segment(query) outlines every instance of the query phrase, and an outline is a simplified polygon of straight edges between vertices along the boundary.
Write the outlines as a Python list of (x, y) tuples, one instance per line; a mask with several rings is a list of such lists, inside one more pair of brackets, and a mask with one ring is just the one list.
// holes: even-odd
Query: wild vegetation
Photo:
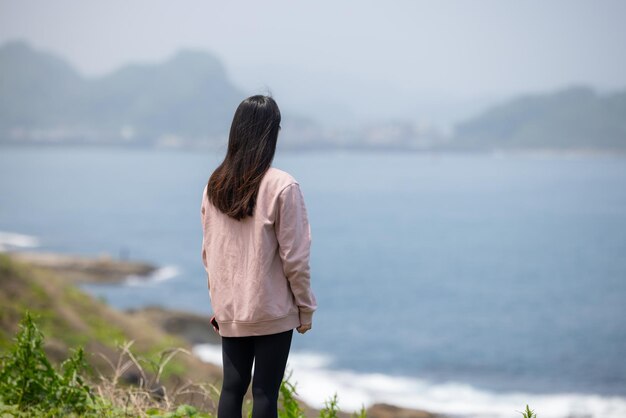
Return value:
[[(156, 328), (153, 324), (114, 310), (64, 281), (57, 275), (13, 260), (5, 254), (0, 254), (0, 340), (0, 416), (4, 418), (15, 417), (214, 417), (220, 393), (218, 380), (212, 373), (220, 374), (220, 370), (202, 362), (192, 356), (185, 342)], [(322, 418), (349, 417), (348, 413), (340, 411), (338, 393), (329, 398), (322, 409), (316, 412), (299, 402), (296, 387), (288, 370), (281, 385), (279, 400), (279, 418), (303, 418), (315, 415)], [(252, 400), (248, 397), (244, 404), (245, 416), (251, 417)], [(527, 406), (522, 418), (538, 418)], [(367, 411), (363, 408), (351, 417), (365, 417)]]
[[(132, 342), (126, 342), (120, 346), (119, 356), (116, 362), (108, 361), (114, 371), (110, 378), (99, 373), (94, 379), (93, 371), (85, 361), (83, 348), (79, 346), (58, 368), (51, 363), (44, 350), (44, 336), (30, 312), (26, 310), (13, 344), (1, 358), (0, 367), (0, 416), (5, 417), (131, 417), (176, 418), (181, 417), (214, 418), (220, 391), (212, 384), (186, 384), (169, 393), (158, 381), (167, 363), (182, 350), (170, 350), (162, 352), (158, 362), (153, 362), (137, 356), (131, 349)], [(304, 412), (296, 398), (296, 386), (289, 381), (290, 373), (281, 384), (279, 400), (279, 418), (305, 418)], [(319, 413), (320, 418), (337, 418), (339, 411), (338, 402), (336, 393)], [(138, 385), (129, 385), (122, 382), (119, 377), (132, 365), (142, 372)], [(181, 394), (196, 394), (207, 407), (202, 410), (188, 404), (178, 404), (177, 399)], [(251, 405), (248, 401), (245, 406), (247, 417), (252, 415)], [(353, 417), (366, 417), (363, 409)], [(143, 371), (151, 367), (153, 378)]]

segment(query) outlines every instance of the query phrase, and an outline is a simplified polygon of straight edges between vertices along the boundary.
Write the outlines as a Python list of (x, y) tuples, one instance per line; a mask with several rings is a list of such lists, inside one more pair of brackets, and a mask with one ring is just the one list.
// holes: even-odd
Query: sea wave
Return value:
[[(541, 394), (522, 392), (499, 393), (478, 389), (470, 385), (458, 382), (434, 383), (420, 378), (392, 376), (380, 373), (359, 373), (332, 367), (332, 358), (324, 354), (298, 351), (290, 353), (286, 373), (292, 373), (290, 381), (296, 384), (296, 389), (301, 399), (313, 407), (322, 408), (324, 404), (336, 392), (340, 408), (344, 411), (357, 411), (363, 406), (368, 407), (375, 403), (386, 403), (402, 407), (425, 410), (454, 417), (475, 418), (519, 418), (527, 403), (541, 418), (626, 418), (626, 398), (617, 396), (608, 396), (574, 393), (559, 393)], [(222, 366), (221, 345), (201, 344), (193, 348), (194, 354), (204, 361)]]
[(39, 246), (40, 242), (39, 238), (30, 235), (0, 231), (0, 252), (3, 252), (17, 249), (28, 248), (34, 248)]
[(128, 286), (150, 286), (163, 281), (169, 280), (177, 276), (181, 273), (180, 269), (176, 266), (172, 265), (169, 265), (158, 268), (150, 274), (145, 276), (137, 275), (130, 275), (125, 278), (124, 284)]

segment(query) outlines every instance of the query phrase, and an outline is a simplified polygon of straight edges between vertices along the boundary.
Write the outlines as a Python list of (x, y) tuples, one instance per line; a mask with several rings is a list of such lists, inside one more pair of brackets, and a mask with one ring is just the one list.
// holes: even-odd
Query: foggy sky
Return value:
[(493, 101), (523, 92), (540, 92), (583, 83), (603, 89), (626, 88), (626, 1), (504, 1), (301, 1), (293, 0), (269, 1), (110, 0), (101, 2), (69, 1), (0, 0), (0, 43), (13, 39), (26, 39), (36, 47), (63, 55), (86, 76), (99, 76), (130, 62), (160, 62), (182, 47), (210, 51), (222, 60), (232, 80), (248, 94), (270, 91), (283, 107), (288, 106), (292, 111), (332, 123), (350, 120), (400, 118), (447, 123), (475, 112)]

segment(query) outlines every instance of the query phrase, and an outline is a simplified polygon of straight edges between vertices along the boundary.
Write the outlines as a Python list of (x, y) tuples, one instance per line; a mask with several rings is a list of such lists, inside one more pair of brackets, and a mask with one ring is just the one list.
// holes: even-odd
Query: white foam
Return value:
[(192, 353), (202, 360), (202, 361), (220, 366), (222, 366), (222, 354), (221, 345), (209, 344), (199, 344), (192, 347)]
[[(482, 418), (520, 418), (526, 404), (541, 418), (626, 418), (626, 397), (572, 393), (542, 394), (519, 392), (496, 393), (475, 388), (465, 383), (451, 382), (436, 384), (420, 378), (390, 376), (380, 373), (359, 373), (348, 370), (332, 368), (332, 358), (318, 353), (304, 352), (291, 352), (287, 364), (287, 374), (292, 373), (290, 381), (295, 384), (299, 397), (310, 406), (321, 408), (336, 392), (341, 410), (348, 412), (358, 411), (363, 404), (366, 408), (373, 404), (382, 402), (398, 406), (463, 417)], [(194, 347), (193, 351), (201, 360), (222, 366), (221, 345), (202, 344)]]
[(160, 267), (150, 274), (146, 276), (134, 275), (128, 275), (124, 283), (124, 284), (130, 286), (150, 286), (155, 284), (161, 282), (174, 278), (180, 274), (180, 270), (178, 267), (171, 265), (168, 266)]
[(0, 231), (0, 252), (8, 251), (16, 249), (25, 248), (34, 248), (40, 246), (40, 241), (37, 237), (29, 235)]

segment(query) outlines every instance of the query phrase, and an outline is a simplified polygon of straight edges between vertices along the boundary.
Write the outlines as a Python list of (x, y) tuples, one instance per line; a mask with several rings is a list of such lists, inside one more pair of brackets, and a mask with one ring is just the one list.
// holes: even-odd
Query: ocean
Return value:
[[(273, 165), (289, 172), (299, 181), (307, 205), (312, 231), (312, 286), (319, 304), (311, 332), (294, 335), (288, 366), (302, 398), (319, 407), (337, 391), (340, 408), (351, 411), (378, 401), (467, 417), (518, 417), (527, 403), (542, 417), (626, 417), (626, 158), (607, 155), (508, 154), (439, 154), (352, 152), (281, 152), (280, 145)], [(85, 285), (86, 289), (119, 309), (156, 305), (208, 314), (212, 313), (201, 258), (200, 202), (205, 182), (224, 154), (190, 151), (55, 147), (33, 148), (0, 148), (0, 250), (35, 249), (87, 255), (107, 254), (152, 262), (161, 267), (148, 282), (130, 278), (124, 285)], [(206, 360), (221, 363), (220, 346), (197, 346), (195, 351)]]

